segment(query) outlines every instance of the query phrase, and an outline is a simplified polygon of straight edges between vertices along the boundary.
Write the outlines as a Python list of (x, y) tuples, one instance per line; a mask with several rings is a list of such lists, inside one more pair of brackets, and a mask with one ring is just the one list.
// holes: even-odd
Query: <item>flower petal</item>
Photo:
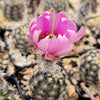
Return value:
[(59, 12), (61, 13), (56, 14), (55, 23), (55, 34), (59, 35), (58, 34), (64, 35), (62, 34), (66, 33), (64, 32), (69, 29), (70, 30), (72, 30), (76, 32), (77, 30), (76, 25), (68, 18), (66, 16), (64, 12)]
[(39, 40), (39, 36), (41, 32), (41, 30), (36, 30), (33, 35), (33, 40), (36, 45), (37, 45)]
[(35, 19), (30, 23), (29, 34), (30, 32), (30, 37), (33, 39), (34, 30), (35, 32), (37, 30), (36, 25), (36, 19)]
[(41, 31), (42, 30), (36, 30), (33, 35), (33, 39), (31, 40), (26, 34), (25, 38), (32, 44), (36, 47), (37, 47), (39, 35)]
[(37, 26), (39, 30), (43, 30), (41, 31), (41, 35), (46, 35), (44, 34), (49, 33), (49, 31), (50, 19), (51, 15), (50, 17), (50, 13), (46, 12), (44, 13), (40, 16), (37, 18)]
[(25, 37), (32, 45), (36, 45), (35, 44), (26, 34)]
[(55, 55), (52, 55), (48, 53), (45, 54), (45, 59), (52, 60), (54, 59)]
[(70, 51), (73, 47), (73, 44), (65, 37), (67, 36), (62, 35), (64, 36), (58, 35), (58, 38), (54, 37), (50, 39), (48, 46), (48, 50), (47, 51), (52, 55), (59, 56), (63, 55), (67, 55), (68, 52), (69, 54), (69, 49)]
[(81, 28), (77, 33), (76, 32), (77, 36), (75, 40), (75, 42), (81, 39), (81, 38), (84, 34), (85, 33), (85, 29), (86, 28), (82, 27)]
[(48, 37), (44, 37), (46, 38), (40, 40), (37, 45), (39, 49), (45, 53), (47, 52), (48, 44), (49, 40)]

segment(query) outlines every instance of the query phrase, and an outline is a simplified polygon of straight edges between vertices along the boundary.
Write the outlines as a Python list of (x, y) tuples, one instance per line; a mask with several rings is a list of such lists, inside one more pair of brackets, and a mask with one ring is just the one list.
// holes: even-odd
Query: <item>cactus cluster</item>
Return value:
[[(12, 86), (10, 85), (12, 84), (7, 83), (5, 79), (0, 75), (0, 100), (17, 100), (15, 96), (14, 98), (15, 95), (13, 94), (16, 93)], [(1, 71), (0, 74), (2, 73)]]

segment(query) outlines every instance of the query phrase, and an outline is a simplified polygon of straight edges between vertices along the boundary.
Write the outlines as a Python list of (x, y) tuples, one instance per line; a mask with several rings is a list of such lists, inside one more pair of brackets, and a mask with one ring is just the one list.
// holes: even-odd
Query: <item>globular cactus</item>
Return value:
[(85, 81), (86, 84), (89, 85), (98, 85), (96, 86), (100, 85), (100, 84), (98, 76), (98, 72), (100, 68), (100, 50), (98, 49), (94, 49), (96, 50), (91, 50), (84, 54), (82, 58), (81, 58), (80, 73), (82, 80)]
[(25, 0), (25, 2), (27, 13), (29, 16), (30, 18), (32, 16), (33, 18), (32, 14), (33, 16), (36, 9), (37, 9), (39, 4), (40, 4), (40, 0)]
[(24, 25), (23, 25), (17, 28), (13, 31), (13, 33), (12, 38), (13, 36), (12, 40), (13, 38), (13, 42), (14, 44), (16, 49), (18, 49), (21, 53), (21, 54), (25, 55), (32, 54), (33, 50), (32, 52), (32, 48), (33, 46), (25, 39), (25, 35), (29, 34), (28, 33), (28, 25), (26, 24)]
[(22, 20), (24, 16), (24, 9), (25, 11), (24, 7), (24, 3), (23, 2), (25, 1), (21, 0), (4, 0), (4, 1), (3, 5), (4, 3), (3, 8), (3, 12), (5, 17), (9, 20), (18, 21), (18, 20)]
[(80, 25), (85, 25), (87, 17), (92, 11), (92, 2), (89, 0), (85, 0), (85, 1), (81, 3), (76, 13), (75, 20), (75, 22), (78, 24), (76, 25), (82, 26)]
[[(67, 93), (67, 78), (65, 72), (56, 64), (52, 63), (49, 61), (48, 61), (44, 63), (44, 59), (39, 65), (39, 67), (35, 69), (30, 78), (29, 82), (30, 86), (30, 90), (32, 94), (34, 100), (59, 100), (60, 95), (64, 92), (65, 92), (65, 95), (69, 95)], [(64, 100), (65, 100), (65, 99), (61, 99)], [(67, 97), (66, 99), (67, 100)]]
[(57, 13), (61, 11), (66, 11), (67, 7), (67, 2), (68, 4), (67, 0), (44, 0), (44, 9), (47, 10), (51, 10), (49, 9), (54, 8)]
[(89, 1), (91, 4), (92, 8), (92, 12), (94, 12), (95, 14), (97, 6), (98, 5), (97, 0), (81, 0), (81, 4), (82, 3), (86, 1)]

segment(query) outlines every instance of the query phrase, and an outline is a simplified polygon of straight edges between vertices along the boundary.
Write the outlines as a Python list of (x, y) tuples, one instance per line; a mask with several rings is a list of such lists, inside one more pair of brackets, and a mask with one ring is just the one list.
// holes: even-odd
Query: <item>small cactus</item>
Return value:
[(27, 55), (33, 52), (32, 49), (33, 46), (25, 39), (25, 35), (29, 34), (28, 33), (28, 25), (24, 24), (26, 25), (23, 25), (15, 29), (13, 33), (13, 41), (15, 42), (13, 42), (15, 46), (16, 49), (20, 49), (19, 50), (23, 55)]
[(84, 54), (85, 55), (81, 58), (80, 73), (81, 77), (83, 81), (85, 81), (86, 84), (91, 85), (98, 85), (96, 86), (100, 85), (100, 83), (98, 77), (98, 72), (100, 68), (100, 50), (96, 49), (97, 50), (91, 50)]
[[(30, 18), (31, 15), (34, 15), (34, 13), (40, 3), (40, 0), (25, 0), (26, 10), (27, 8), (27, 13), (29, 16)], [(33, 17), (34, 16), (32, 16), (32, 17)]]
[(81, 4), (82, 3), (86, 1), (89, 1), (91, 4), (92, 8), (92, 12), (94, 12), (95, 14), (97, 6), (98, 5), (97, 0), (81, 0)]
[(67, 0), (44, 0), (44, 9), (47, 10), (51, 10), (49, 9), (54, 8), (56, 12), (57, 13), (61, 11), (66, 11), (67, 7)]
[[(43, 59), (39, 65), (39, 67), (35, 69), (30, 78), (29, 82), (30, 86), (30, 90), (33, 96), (33, 99), (36, 100), (58, 100), (61, 94), (65, 91), (66, 93), (65, 95), (67, 95), (67, 89), (66, 75), (65, 73), (58, 65), (48, 61), (45, 62)], [(63, 98), (62, 100), (64, 100)]]
[(86, 20), (88, 15), (90, 14), (92, 10), (92, 6), (90, 0), (86, 0), (82, 3), (81, 3), (76, 13), (75, 20), (75, 22), (78, 24), (76, 25), (82, 26), (80, 25), (85, 25)]
[(22, 20), (24, 15), (24, 7), (23, 0), (4, 0), (3, 11), (5, 17), (9, 20), (14, 20), (15, 21)]

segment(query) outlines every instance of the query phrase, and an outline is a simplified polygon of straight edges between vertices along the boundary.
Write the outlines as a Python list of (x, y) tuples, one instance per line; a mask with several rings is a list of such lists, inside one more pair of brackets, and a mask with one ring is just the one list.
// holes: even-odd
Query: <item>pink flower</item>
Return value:
[(68, 18), (66, 16), (64, 12), (62, 12), (55, 14), (53, 9), (51, 9), (50, 12), (45, 12), (38, 17), (33, 21), (32, 22), (30, 25), (30, 29), (29, 30), (31, 39), (27, 38), (36, 48), (37, 49), (42, 53), (40, 54), (44, 54), (45, 55), (45, 59), (52, 60), (56, 57), (63, 57), (69, 53), (73, 48), (74, 46), (74, 42), (78, 41), (83, 35), (84, 33), (84, 27), (80, 27), (82, 28), (77, 32), (77, 29), (75, 24)]

